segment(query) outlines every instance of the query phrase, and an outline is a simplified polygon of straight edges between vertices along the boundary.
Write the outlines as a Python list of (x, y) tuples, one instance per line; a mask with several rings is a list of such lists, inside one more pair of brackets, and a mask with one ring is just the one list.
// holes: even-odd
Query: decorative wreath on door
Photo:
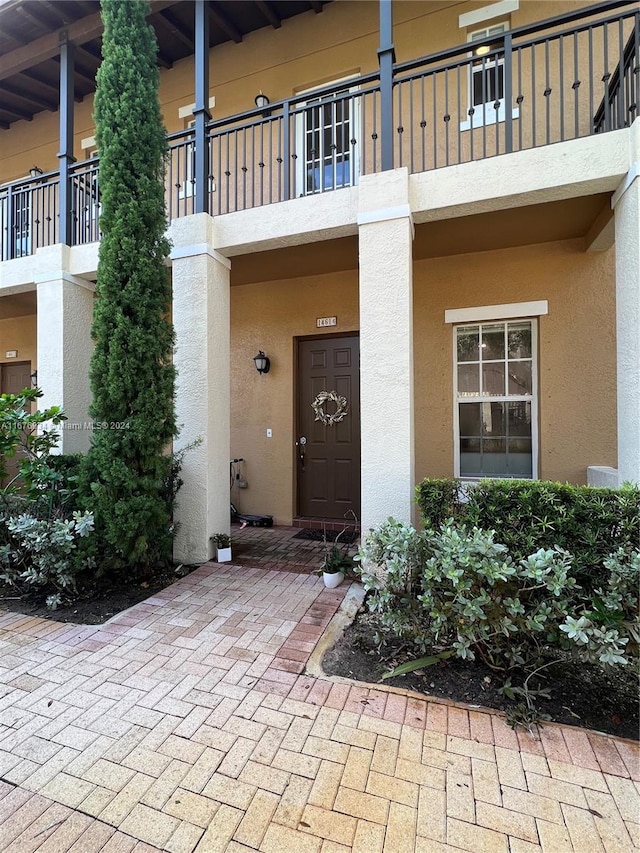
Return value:
[[(311, 405), (316, 415), (315, 421), (319, 421), (325, 425), (330, 426), (340, 422), (345, 418), (349, 411), (349, 405), (346, 398), (337, 394), (335, 391), (321, 391), (316, 397)], [(337, 407), (333, 413), (327, 413), (324, 408), (324, 405), (330, 402), (334, 403)]]

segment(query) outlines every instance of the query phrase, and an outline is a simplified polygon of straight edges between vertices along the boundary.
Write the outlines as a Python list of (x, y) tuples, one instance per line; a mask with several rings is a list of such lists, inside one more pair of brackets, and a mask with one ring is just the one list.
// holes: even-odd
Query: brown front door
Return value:
[[(348, 336), (325, 336), (311, 340), (303, 339), (298, 341), (297, 455), (298, 515), (342, 520), (351, 509), (359, 518), (360, 510), (360, 412), (359, 389), (359, 337), (352, 334)], [(322, 392), (334, 392), (346, 401), (347, 412), (334, 423), (321, 422), (337, 412), (339, 406), (329, 399), (319, 407), (318, 420), (312, 404)]]
[[(19, 394), (23, 389), (31, 387), (31, 366), (30, 362), (19, 362), (15, 363), (7, 363), (0, 365), (0, 393), (13, 394)], [(4, 481), (4, 484), (11, 481), (18, 473), (18, 457), (15, 456), (5, 460), (2, 467), (6, 468), (7, 475)]]

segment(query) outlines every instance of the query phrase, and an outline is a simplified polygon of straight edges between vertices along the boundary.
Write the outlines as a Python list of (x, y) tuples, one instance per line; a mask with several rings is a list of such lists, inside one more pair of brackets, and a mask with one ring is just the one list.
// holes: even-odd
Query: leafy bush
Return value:
[[(68, 595), (75, 592), (77, 575), (94, 566), (88, 542), (93, 529), (93, 517), (90, 512), (80, 513), (72, 511), (75, 502), (74, 477), (79, 465), (77, 457), (56, 456), (51, 453), (59, 438), (56, 427), (66, 419), (59, 406), (31, 413), (30, 407), (43, 393), (37, 389), (27, 389), (18, 395), (0, 395), (0, 467), (4, 465), (4, 459), (19, 455), (18, 473), (0, 491), (0, 580), (22, 592), (36, 588), (53, 590), (46, 603), (53, 607), (59, 604), (63, 593)], [(1, 472), (6, 474), (6, 467), (1, 467)]]
[(514, 560), (521, 560), (539, 549), (562, 548), (572, 554), (575, 577), (590, 587), (606, 582), (605, 560), (621, 547), (628, 553), (637, 548), (640, 541), (640, 488), (628, 485), (616, 490), (543, 481), (485, 480), (471, 487), (452, 480), (425, 479), (416, 489), (417, 500), (425, 524), (437, 529), (447, 517), (453, 517), (472, 527), (495, 531), (495, 539), (507, 547)]
[(89, 513), (81, 514), (76, 511), (71, 519), (40, 519), (28, 514), (6, 518), (5, 523), (10, 540), (0, 546), (0, 581), (12, 586), (21, 591), (31, 588), (51, 587), (56, 591), (47, 600), (47, 604), (54, 609), (60, 603), (63, 593), (75, 593), (77, 575), (92, 565), (78, 549), (78, 540), (89, 536), (93, 529), (93, 516)]
[[(543, 649), (549, 646), (567, 651), (587, 661), (614, 664), (627, 664), (629, 654), (637, 657), (639, 632), (637, 587), (640, 576), (640, 554), (621, 548), (606, 558), (601, 574), (607, 577), (605, 585), (594, 590), (584, 590), (576, 580), (572, 555), (561, 547), (541, 548), (523, 558), (514, 558), (504, 544), (496, 543), (496, 533), (448, 521), (438, 530), (428, 528), (421, 532), (391, 519), (370, 532), (358, 556), (365, 565), (362, 579), (369, 593), (368, 608), (378, 614), (382, 629), (413, 644), (418, 651), (454, 653), (460, 658), (473, 660), (477, 654), (490, 666), (504, 670), (537, 665)], [(367, 573), (371, 563), (384, 570), (378, 574)]]

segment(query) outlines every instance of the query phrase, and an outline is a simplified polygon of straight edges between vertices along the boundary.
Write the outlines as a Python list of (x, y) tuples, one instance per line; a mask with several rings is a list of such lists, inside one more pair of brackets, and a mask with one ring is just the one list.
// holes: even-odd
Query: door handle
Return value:
[(299, 459), (301, 463), (302, 471), (305, 467), (305, 463), (306, 447), (307, 439), (305, 436), (301, 436), (296, 443), (297, 448), (298, 446), (298, 453)]

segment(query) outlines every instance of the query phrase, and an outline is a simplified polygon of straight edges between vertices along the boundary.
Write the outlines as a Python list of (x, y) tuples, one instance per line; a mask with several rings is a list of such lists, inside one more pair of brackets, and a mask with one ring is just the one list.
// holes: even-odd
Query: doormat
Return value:
[(346, 544), (352, 544), (359, 536), (358, 532), (350, 531), (325, 531), (318, 529), (311, 529), (303, 528), (291, 538), (294, 539), (300, 539), (314, 541), (320, 541), (335, 542), (339, 535), (339, 543)]

